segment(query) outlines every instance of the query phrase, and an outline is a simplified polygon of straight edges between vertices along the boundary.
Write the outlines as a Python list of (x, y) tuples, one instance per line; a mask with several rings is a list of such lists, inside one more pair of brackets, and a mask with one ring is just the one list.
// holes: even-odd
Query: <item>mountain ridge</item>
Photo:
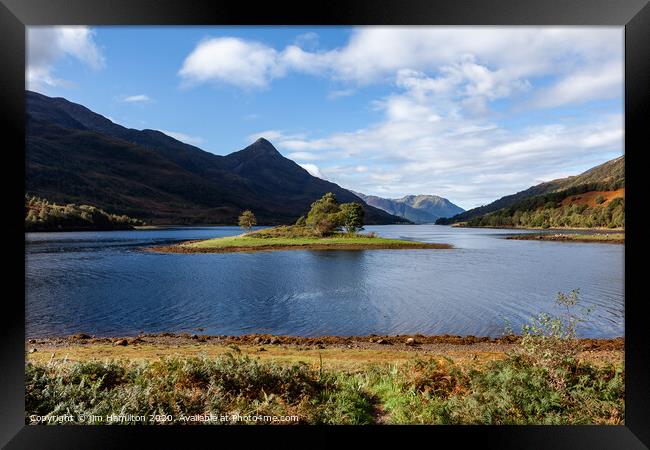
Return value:
[(413, 194), (404, 196), (400, 198), (386, 198), (370, 195), (366, 195), (360, 192), (352, 191), (369, 204), (385, 211), (391, 214), (399, 216), (418, 224), (429, 223), (434, 223), (437, 219), (451, 216), (464, 210), (451, 202), (447, 199), (436, 195), (422, 194)]
[(136, 130), (119, 125), (85, 107), (62, 98), (52, 98), (27, 90), (27, 109), (26, 192), (60, 203), (90, 204), (110, 212), (145, 219), (150, 223), (187, 224), (207, 223), (234, 224), (243, 209), (253, 209), (260, 224), (290, 223), (309, 210), (310, 204), (327, 192), (333, 192), (341, 202), (357, 201), (364, 206), (367, 224), (401, 223), (403, 219), (366, 204), (360, 197), (334, 183), (314, 177), (296, 163), (281, 155), (268, 140), (261, 138), (245, 148), (227, 155), (216, 155), (177, 140), (157, 130)]

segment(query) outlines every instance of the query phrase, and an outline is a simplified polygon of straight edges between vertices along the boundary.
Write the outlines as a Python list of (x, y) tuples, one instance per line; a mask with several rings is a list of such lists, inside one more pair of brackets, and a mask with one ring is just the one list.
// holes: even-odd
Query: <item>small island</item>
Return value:
[(520, 240), (537, 240), (563, 242), (574, 242), (597, 243), (625, 244), (625, 233), (592, 233), (588, 234), (582, 233), (577, 233), (573, 234), (567, 233), (535, 233), (533, 234), (523, 234), (508, 236), (505, 239)]
[(249, 210), (244, 211), (239, 218), (239, 225), (248, 231), (240, 235), (197, 241), (188, 241), (176, 245), (152, 247), (148, 251), (171, 253), (216, 253), (282, 250), (356, 250), (379, 249), (451, 249), (452, 245), (440, 243), (428, 243), (379, 237), (372, 233), (360, 233), (363, 228), (364, 211), (360, 203), (338, 203), (333, 193), (328, 193), (313, 203), (307, 216), (302, 216), (292, 225), (282, 225), (262, 230), (250, 231), (257, 223), (253, 212)]

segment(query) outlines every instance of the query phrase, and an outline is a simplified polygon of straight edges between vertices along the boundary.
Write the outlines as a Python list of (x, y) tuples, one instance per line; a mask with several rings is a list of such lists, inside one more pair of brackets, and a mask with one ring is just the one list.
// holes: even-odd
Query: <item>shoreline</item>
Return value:
[[(535, 233), (529, 234), (522, 234), (507, 236), (503, 239), (514, 240), (534, 240), (560, 242), (594, 243), (611, 244), (625, 244), (624, 233), (609, 233), (605, 234), (601, 233), (597, 234), (557, 234), (545, 233), (543, 234)], [(615, 237), (602, 237), (602, 236), (614, 235)], [(624, 237), (617, 237), (621, 234)]]
[[(69, 337), (32, 339), (26, 341), (25, 358), (30, 363), (39, 364), (87, 362), (92, 361), (121, 361), (129, 363), (155, 362), (169, 358), (188, 359), (206, 357), (212, 359), (221, 357), (229, 353), (255, 358), (261, 361), (282, 364), (306, 364), (312, 367), (320, 367), (343, 373), (358, 373), (374, 366), (401, 365), (428, 358), (450, 359), (468, 367), (478, 368), (492, 361), (503, 360), (520, 350), (520, 338), (511, 336), (498, 338), (442, 335), (436, 336), (410, 335), (378, 336), (327, 336), (315, 337), (277, 336), (266, 334), (253, 334), (238, 336), (217, 336), (165, 333), (120, 337), (94, 337), (80, 333)], [(622, 364), (624, 360), (624, 337), (608, 339), (578, 339), (580, 360), (598, 365)]]
[(525, 227), (503, 226), (470, 226), (458, 224), (442, 225), (444, 226), (448, 226), (456, 228), (488, 229), (519, 230), (527, 230), (546, 231), (550, 232), (555, 231), (581, 231), (592, 232), (595, 234), (606, 234), (625, 233), (625, 228), (612, 228), (594, 227), (590, 228), (586, 227), (565, 227), (555, 228), (551, 227), (547, 228), (539, 227)]
[[(196, 333), (173, 333), (169, 332), (153, 333), (142, 333), (134, 335), (97, 336), (84, 333), (63, 336), (41, 337), (33, 337), (26, 340), (26, 346), (45, 346), (51, 348), (63, 348), (76, 345), (109, 344), (116, 346), (125, 346), (142, 344), (173, 345), (192, 344), (190, 345), (211, 344), (228, 345), (233, 344), (256, 345), (305, 346), (341, 348), (356, 347), (393, 347), (411, 349), (421, 346), (436, 345), (470, 346), (478, 344), (503, 345), (509, 346), (518, 343), (522, 337), (515, 335), (496, 337), (465, 335), (424, 335), (420, 334), (400, 335), (382, 335), (336, 336), (330, 335), (313, 337), (265, 334), (260, 333), (237, 335), (215, 335), (201, 334), (199, 329)], [(585, 350), (624, 350), (624, 337), (613, 338), (577, 338), (576, 340)]]

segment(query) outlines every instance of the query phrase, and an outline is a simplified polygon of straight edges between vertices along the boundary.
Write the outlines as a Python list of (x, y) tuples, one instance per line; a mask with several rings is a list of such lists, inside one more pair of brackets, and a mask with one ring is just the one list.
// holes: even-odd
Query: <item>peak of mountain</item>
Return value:
[(395, 199), (377, 197), (355, 192), (355, 194), (371, 205), (381, 209), (391, 214), (399, 216), (415, 223), (434, 223), (437, 219), (449, 217), (464, 211), (463, 209), (452, 203), (448, 200), (435, 195), (408, 195), (401, 198)]
[(252, 158), (266, 157), (277, 158), (284, 158), (274, 146), (272, 143), (264, 138), (260, 138), (243, 149), (232, 153), (225, 156), (226, 159), (240, 161), (245, 160), (249, 160)]
[(264, 138), (265, 137), (260, 137), (252, 144), (247, 148), (257, 148), (264, 149), (269, 151), (273, 151), (277, 153), (277, 151), (271, 142)]
[[(60, 203), (92, 204), (109, 212), (145, 219), (150, 223), (236, 223), (239, 213), (245, 209), (253, 210), (260, 224), (292, 223), (309, 209), (311, 203), (327, 192), (333, 192), (341, 202), (360, 201), (354, 194), (335, 184), (312, 176), (296, 163), (281, 155), (267, 139), (261, 138), (242, 150), (223, 156), (213, 154), (177, 140), (157, 130), (136, 130), (119, 125), (85, 107), (62, 98), (53, 98), (27, 90), (27, 111), (26, 192)], [(402, 219), (362, 202), (368, 224), (399, 223)]]
[(623, 155), (587, 170), (579, 175), (566, 177), (544, 182), (513, 194), (502, 197), (492, 203), (465, 211), (452, 217), (438, 220), (436, 223), (447, 224), (466, 221), (505, 208), (512, 206), (525, 199), (587, 185), (609, 183), (613, 184), (624, 180), (625, 158)]

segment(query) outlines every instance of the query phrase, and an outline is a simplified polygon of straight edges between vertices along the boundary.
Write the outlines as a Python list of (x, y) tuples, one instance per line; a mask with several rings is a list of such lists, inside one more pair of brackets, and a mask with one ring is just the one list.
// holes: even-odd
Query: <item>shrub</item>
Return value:
[[(547, 370), (551, 380), (552, 387), (559, 389), (564, 387), (566, 368), (575, 362), (576, 357), (580, 350), (576, 337), (576, 329), (579, 323), (583, 322), (592, 309), (582, 308), (579, 304), (579, 290), (575, 289), (568, 294), (559, 292), (556, 297), (556, 304), (565, 310), (561, 316), (552, 316), (547, 313), (542, 313), (531, 319), (530, 323), (523, 326), (520, 353), (533, 366)], [(575, 312), (575, 308), (581, 308), (579, 312)]]

